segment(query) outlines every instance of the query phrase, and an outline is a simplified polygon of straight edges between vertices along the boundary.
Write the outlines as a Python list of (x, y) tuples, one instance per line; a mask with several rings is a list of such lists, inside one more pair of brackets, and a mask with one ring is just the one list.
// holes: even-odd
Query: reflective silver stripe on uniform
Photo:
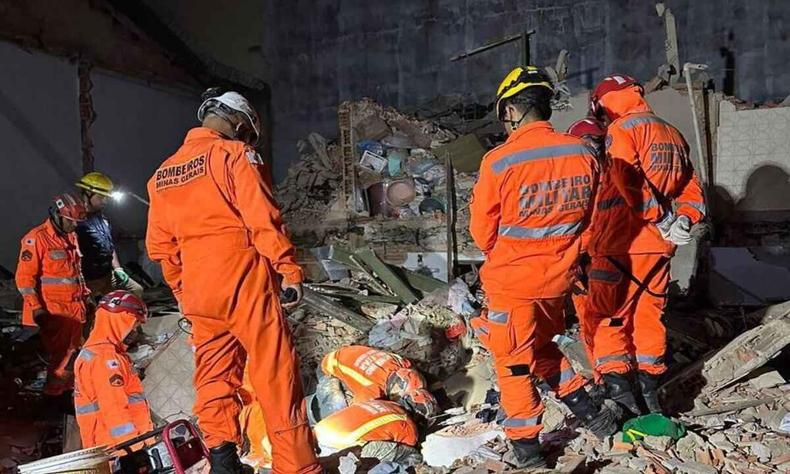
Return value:
[(600, 269), (594, 269), (589, 272), (588, 278), (591, 280), (603, 281), (608, 282), (616, 282), (620, 281), (621, 275), (619, 271), (612, 271)]
[(118, 437), (122, 436), (127, 435), (134, 432), (135, 428), (134, 424), (132, 422), (128, 422), (121, 425), (118, 425), (110, 429), (110, 435), (113, 437)]
[(21, 295), (35, 295), (37, 294), (35, 288), (21, 287), (17, 289)]
[(498, 235), (522, 239), (535, 239), (551, 237), (574, 235), (578, 233), (582, 226), (582, 221), (543, 227), (500, 226)]
[(128, 403), (131, 404), (135, 403), (144, 402), (146, 401), (146, 396), (142, 393), (134, 393), (128, 395)]
[(658, 201), (654, 198), (650, 198), (648, 201), (643, 203), (641, 207), (642, 211), (646, 211), (659, 205)]
[(704, 215), (706, 215), (706, 206), (704, 203), (685, 201), (683, 202), (678, 202), (679, 205), (687, 205), (693, 208), (694, 208)]
[(638, 355), (636, 355), (636, 362), (639, 363), (659, 365), (664, 365), (664, 360), (663, 356)]
[(666, 122), (660, 118), (656, 116), (652, 115), (647, 115), (649, 116), (635, 117), (631, 118), (624, 121), (620, 126), (620, 128), (625, 129), (630, 129), (642, 124), (651, 123), (655, 123), (666, 124)]
[(50, 250), (49, 253), (49, 257), (53, 260), (61, 260), (66, 258), (67, 254), (65, 250)]
[(491, 168), (496, 173), (501, 173), (511, 166), (517, 165), (525, 162), (537, 160), (558, 158), (577, 155), (586, 155), (591, 156), (592, 153), (587, 146), (580, 144), (564, 144), (544, 147), (521, 151), (503, 157), (492, 164)]
[(497, 323), (503, 324), (507, 323), (509, 316), (508, 312), (497, 311), (493, 311), (489, 310), (487, 318), (490, 321)]
[(85, 405), (79, 405), (75, 406), (75, 413), (78, 415), (83, 415), (98, 412), (99, 410), (99, 406), (97, 402), (93, 402)]
[(42, 285), (67, 284), (76, 284), (80, 282), (80, 279), (77, 277), (41, 277), (40, 280)]
[(482, 327), (474, 329), (474, 333), (476, 336), (480, 336), (482, 334), (488, 335), (489, 333), (488, 329), (484, 327)]
[(546, 381), (550, 386), (557, 386), (570, 381), (576, 376), (576, 372), (571, 368), (569, 367), (547, 378)]
[(79, 358), (90, 361), (91, 360), (95, 357), (95, 353), (87, 349), (83, 348), (80, 352), (78, 356), (78, 358)]
[(539, 416), (531, 418), (515, 418), (509, 417), (504, 420), (502, 424), (503, 426), (513, 428), (539, 425), (541, 423), (542, 417), (540, 414)]
[(609, 209), (618, 206), (624, 205), (625, 203), (624, 199), (621, 196), (616, 197), (600, 201), (597, 205), (598, 209), (603, 210)]
[(596, 366), (599, 366), (606, 362), (615, 361), (630, 362), (630, 357), (626, 355), (607, 355), (609, 356), (604, 356), (596, 360)]

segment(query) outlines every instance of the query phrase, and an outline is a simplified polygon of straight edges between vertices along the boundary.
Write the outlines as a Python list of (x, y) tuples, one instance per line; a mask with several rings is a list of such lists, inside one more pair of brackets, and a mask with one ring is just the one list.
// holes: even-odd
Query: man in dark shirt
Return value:
[(112, 237), (109, 223), (102, 212), (112, 194), (113, 183), (106, 175), (96, 172), (91, 172), (82, 177), (75, 185), (81, 190), (81, 195), (88, 211), (87, 218), (79, 223), (77, 230), (79, 246), (82, 253), (82, 273), (88, 287), (96, 300), (113, 290), (119, 289), (129, 291), (142, 298), (143, 289), (141, 285), (129, 277), (120, 264)]

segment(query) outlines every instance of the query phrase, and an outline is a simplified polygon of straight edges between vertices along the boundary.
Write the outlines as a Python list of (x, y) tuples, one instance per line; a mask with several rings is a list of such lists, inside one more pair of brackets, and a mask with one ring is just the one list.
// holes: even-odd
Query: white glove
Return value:
[(667, 212), (660, 222), (655, 224), (659, 231), (661, 235), (665, 240), (670, 241), (670, 235), (671, 229), (675, 221), (675, 215), (671, 212)]
[(670, 229), (669, 236), (669, 240), (676, 245), (680, 246), (688, 244), (693, 240), (690, 232), (691, 228), (691, 222), (689, 217), (682, 215), (681, 214), (673, 223)]

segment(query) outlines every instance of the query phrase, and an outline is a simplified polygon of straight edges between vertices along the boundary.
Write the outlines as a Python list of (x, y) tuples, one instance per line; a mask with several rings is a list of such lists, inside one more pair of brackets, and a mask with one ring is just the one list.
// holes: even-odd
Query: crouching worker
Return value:
[(362, 402), (355, 403), (331, 414), (317, 423), (313, 429), (324, 456), (324, 450), (337, 451), (356, 446), (363, 446), (372, 442), (379, 441), (390, 442), (411, 447), (416, 446), (418, 439), (417, 425), (410, 418), (404, 409), (397, 403), (385, 400), (369, 400)]
[(105, 445), (112, 446), (153, 430), (149, 407), (143, 392), (143, 385), (126, 352), (129, 337), (133, 337), (137, 328), (146, 322), (148, 313), (145, 303), (134, 294), (119, 289), (106, 294), (98, 303), (94, 327), (75, 362), (75, 389), (74, 398), (76, 419), (80, 430), (83, 448)]
[(431, 393), (425, 388), (426, 384), (421, 374), (412, 368), (410, 361), (395, 354), (364, 346), (349, 346), (327, 354), (322, 361), (321, 368), (324, 374), (337, 378), (352, 395), (355, 403), (376, 399), (386, 399), (396, 402), (410, 412), (416, 413), (427, 419), (435, 415), (437, 411), (437, 402)]

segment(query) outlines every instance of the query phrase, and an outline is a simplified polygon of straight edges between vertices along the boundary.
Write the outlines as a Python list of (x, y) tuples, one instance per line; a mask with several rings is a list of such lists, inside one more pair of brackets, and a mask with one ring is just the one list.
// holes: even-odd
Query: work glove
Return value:
[(670, 241), (670, 234), (672, 226), (675, 221), (675, 215), (670, 211), (665, 214), (661, 221), (660, 221), (655, 224), (664, 240)]
[(693, 240), (690, 232), (691, 228), (691, 222), (688, 216), (680, 215), (673, 223), (670, 229), (669, 236), (669, 240), (676, 245), (680, 246), (688, 244)]
[(119, 285), (124, 285), (128, 282), (130, 278), (123, 268), (122, 267), (118, 267), (113, 270), (113, 273)]
[(284, 281), (281, 286), (282, 297), (282, 307), (287, 310), (289, 310), (299, 305), (303, 297), (303, 289), (301, 283), (291, 284), (286, 284)]

